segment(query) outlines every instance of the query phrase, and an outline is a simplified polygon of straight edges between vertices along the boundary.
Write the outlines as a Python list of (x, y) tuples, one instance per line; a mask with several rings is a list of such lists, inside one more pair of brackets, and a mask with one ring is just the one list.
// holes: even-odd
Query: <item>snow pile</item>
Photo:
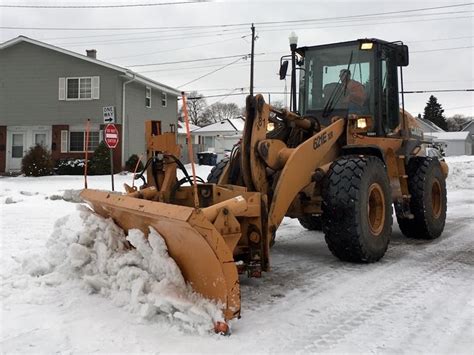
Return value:
[[(222, 319), (222, 313), (217, 305), (197, 294), (185, 282), (177, 265), (169, 255), (164, 239), (151, 227), (148, 238), (139, 230), (130, 230), (128, 236), (110, 219), (105, 219), (95, 214), (87, 208), (80, 205), (77, 213), (59, 219), (47, 244), (49, 254), (46, 260), (39, 258), (27, 258), (22, 269), (33, 276), (42, 275), (46, 278), (55, 274), (64, 281), (68, 279), (80, 279), (84, 287), (91, 293), (97, 293), (111, 299), (116, 306), (123, 307), (147, 320), (156, 320), (164, 318), (175, 321), (185, 329), (205, 333), (211, 329), (214, 322)], [(135, 248), (130, 249), (129, 244)]]
[(447, 180), (447, 187), (449, 190), (470, 189), (474, 189), (474, 156), (454, 156), (445, 158), (449, 168), (449, 172)]

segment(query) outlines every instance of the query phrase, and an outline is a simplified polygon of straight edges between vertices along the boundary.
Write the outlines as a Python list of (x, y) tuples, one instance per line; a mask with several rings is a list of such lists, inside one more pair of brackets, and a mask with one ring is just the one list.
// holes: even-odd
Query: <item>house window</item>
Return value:
[(163, 92), (162, 91), (161, 98), (161, 103), (163, 107), (166, 107), (167, 105), (167, 93)]
[[(69, 152), (84, 152), (85, 142), (86, 135), (84, 131), (70, 131), (69, 134)], [(89, 138), (88, 151), (93, 152), (98, 146), (100, 142), (100, 131), (90, 131), (89, 134)]]
[(150, 108), (151, 106), (151, 88), (147, 87), (146, 88), (146, 92), (145, 103), (146, 107)]
[(87, 100), (92, 99), (92, 77), (83, 77), (81, 78), (67, 78), (67, 100)]

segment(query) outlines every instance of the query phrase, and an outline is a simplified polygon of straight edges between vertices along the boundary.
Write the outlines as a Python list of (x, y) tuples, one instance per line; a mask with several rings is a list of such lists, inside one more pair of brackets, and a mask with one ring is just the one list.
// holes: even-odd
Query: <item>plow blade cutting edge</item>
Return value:
[(234, 261), (232, 252), (223, 236), (216, 229), (209, 219), (209, 215), (206, 211), (189, 207), (147, 200), (90, 189), (84, 189), (81, 193), (82, 198), (95, 212), (104, 217), (110, 217), (126, 232), (131, 229), (139, 229), (147, 236), (149, 232), (149, 227), (153, 227), (164, 239), (168, 248), (169, 255), (173, 258), (179, 267), (185, 280), (189, 283), (196, 292), (209, 299), (216, 301), (222, 308), (225, 320), (240, 316), (240, 291), (237, 268)]

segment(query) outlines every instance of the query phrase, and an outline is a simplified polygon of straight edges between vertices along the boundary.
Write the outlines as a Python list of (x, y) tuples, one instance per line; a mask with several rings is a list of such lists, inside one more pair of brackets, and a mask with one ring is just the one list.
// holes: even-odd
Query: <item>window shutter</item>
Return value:
[(92, 99), (99, 99), (100, 97), (100, 78), (99, 76), (95, 76), (93, 77), (92, 78)]
[(105, 131), (101, 130), (99, 132), (99, 143), (103, 141), (104, 139), (104, 132)]
[(66, 80), (64, 77), (60, 77), (59, 80), (59, 86), (58, 99), (61, 100), (65, 100), (66, 94)]
[(66, 130), (61, 130), (61, 148), (60, 152), (63, 153), (67, 153), (68, 151), (68, 131)]

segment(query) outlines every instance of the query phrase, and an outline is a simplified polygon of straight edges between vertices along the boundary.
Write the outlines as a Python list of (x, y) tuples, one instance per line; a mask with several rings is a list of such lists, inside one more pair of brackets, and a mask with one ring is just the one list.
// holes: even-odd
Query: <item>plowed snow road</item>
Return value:
[[(474, 195), (472, 190), (450, 191), (448, 197), (448, 216), (445, 230), (441, 238), (431, 242), (411, 240), (403, 237), (395, 223), (391, 243), (386, 255), (380, 262), (368, 266), (340, 262), (331, 255), (326, 246), (322, 233), (305, 231), (295, 220), (286, 219), (278, 231), (276, 244), (271, 253), (272, 270), (261, 279), (242, 278), (242, 319), (233, 322), (233, 336), (227, 337), (184, 331), (175, 323), (167, 321), (146, 321), (113, 304), (104, 297), (88, 294), (75, 279), (60, 285), (25, 280), (21, 264), (25, 257), (33, 258), (45, 252), (44, 245), (58, 216), (75, 212), (74, 204), (62, 201), (45, 200), (41, 188), (38, 196), (19, 195), (17, 204), (0, 204), (2, 256), (0, 275), (2, 284), (0, 294), (2, 302), (0, 348), (2, 352), (176, 352), (249, 353), (260, 352), (307, 353), (311, 352), (390, 353), (471, 353), (474, 348), (474, 245), (473, 241), (474, 219)], [(27, 188), (4, 184), (1, 191), (3, 198), (16, 188), (20, 191)]]

